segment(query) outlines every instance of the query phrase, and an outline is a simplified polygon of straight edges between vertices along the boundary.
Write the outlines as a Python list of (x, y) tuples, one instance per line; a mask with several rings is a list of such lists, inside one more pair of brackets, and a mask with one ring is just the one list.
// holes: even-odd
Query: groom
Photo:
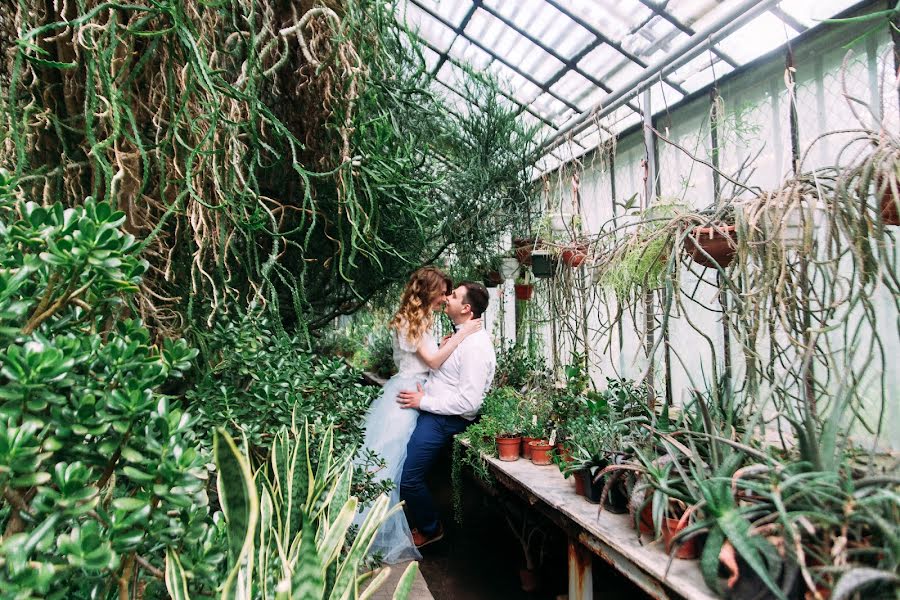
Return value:
[[(407, 455), (400, 480), (400, 497), (406, 504), (411, 522), (413, 541), (418, 548), (442, 539), (444, 532), (425, 482), (425, 476), (442, 447), (456, 434), (462, 432), (477, 415), (494, 375), (496, 357), (488, 333), (483, 329), (466, 338), (439, 369), (431, 371), (424, 387), (418, 385), (416, 391), (403, 391), (398, 394), (398, 402), (402, 408), (420, 410), (420, 415), (407, 447)], [(471, 319), (481, 317), (488, 305), (488, 292), (480, 283), (462, 282), (447, 298), (445, 311), (457, 328)]]

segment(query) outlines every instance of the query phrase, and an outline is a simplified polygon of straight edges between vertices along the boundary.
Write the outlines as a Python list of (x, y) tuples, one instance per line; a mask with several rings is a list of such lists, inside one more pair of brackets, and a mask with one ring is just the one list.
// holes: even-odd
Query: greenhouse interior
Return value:
[(594, 599), (874, 600), (900, 598), (900, 4), (886, 0), (7, 0), (0, 8), (0, 597), (14, 599)]

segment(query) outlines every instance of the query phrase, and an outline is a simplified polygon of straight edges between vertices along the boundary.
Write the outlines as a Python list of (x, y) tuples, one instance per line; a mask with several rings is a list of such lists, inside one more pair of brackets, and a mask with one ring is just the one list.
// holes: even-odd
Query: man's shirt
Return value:
[(477, 416), (487, 392), (492, 382), (496, 365), (496, 357), (488, 332), (481, 330), (467, 337), (438, 369), (431, 371), (424, 388), (425, 394), (420, 403), (420, 410), (443, 415), (459, 415), (471, 421)]

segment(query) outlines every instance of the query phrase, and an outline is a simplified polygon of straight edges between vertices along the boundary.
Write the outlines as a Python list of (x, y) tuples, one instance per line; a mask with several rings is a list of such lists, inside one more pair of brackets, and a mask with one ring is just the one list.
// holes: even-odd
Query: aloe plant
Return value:
[[(228, 543), (228, 571), (217, 590), (220, 598), (242, 600), (257, 598), (324, 600), (362, 599), (370, 597), (389, 575), (389, 568), (373, 576), (373, 572), (358, 574), (378, 529), (400, 506), (389, 507), (387, 495), (379, 495), (352, 541), (348, 543), (348, 533), (358, 506), (358, 499), (351, 495), (353, 451), (335, 455), (333, 428), (329, 428), (318, 436), (318, 448), (314, 443), (310, 425), (306, 422), (302, 428), (283, 429), (277, 433), (269, 449), (268, 460), (254, 472), (249, 458), (223, 429), (217, 429), (214, 436), (214, 458), (218, 474), (217, 487), (225, 519)], [(177, 553), (170, 551), (166, 557), (165, 582), (170, 595), (177, 600), (188, 600), (188, 576)], [(418, 566), (412, 562), (401, 577), (394, 598), (407, 598)], [(318, 453), (318, 461), (314, 463), (312, 453)]]

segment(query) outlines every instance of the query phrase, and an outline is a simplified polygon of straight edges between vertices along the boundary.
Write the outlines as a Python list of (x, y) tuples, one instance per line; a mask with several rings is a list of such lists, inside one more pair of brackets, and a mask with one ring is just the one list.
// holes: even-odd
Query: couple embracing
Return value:
[[(462, 432), (477, 415), (494, 375), (496, 357), (489, 337), (482, 327), (481, 317), (488, 305), (488, 292), (480, 283), (462, 282), (454, 287), (449, 277), (435, 267), (425, 267), (413, 273), (402, 294), (399, 308), (389, 324), (397, 373), (385, 385), (382, 393), (369, 410), (365, 426), (365, 447), (379, 454), (387, 465), (378, 474), (376, 480), (392, 479), (396, 485), (390, 503), (405, 502), (409, 523), (402, 512), (393, 514), (376, 535), (370, 551), (379, 553), (387, 564), (421, 558), (417, 549), (443, 538), (443, 528), (424, 478), (441, 449), (456, 434)], [(435, 312), (443, 309), (455, 325), (456, 332), (438, 344), (430, 332)], [(361, 523), (368, 511), (363, 511), (355, 521)]]

